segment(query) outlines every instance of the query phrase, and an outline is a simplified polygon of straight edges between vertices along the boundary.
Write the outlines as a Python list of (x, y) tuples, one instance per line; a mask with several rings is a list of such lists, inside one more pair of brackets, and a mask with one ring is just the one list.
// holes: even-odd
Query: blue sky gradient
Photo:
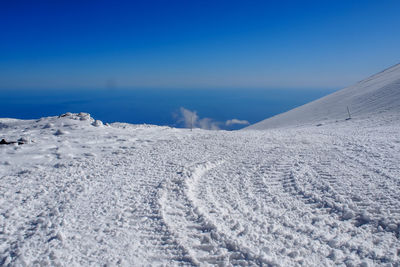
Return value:
[(136, 88), (341, 88), (392, 65), (400, 62), (400, 1), (383, 0), (333, 1), (176, 1), (42, 1), (1, 1), (0, 6), (0, 89), (55, 88), (102, 88), (107, 87)]

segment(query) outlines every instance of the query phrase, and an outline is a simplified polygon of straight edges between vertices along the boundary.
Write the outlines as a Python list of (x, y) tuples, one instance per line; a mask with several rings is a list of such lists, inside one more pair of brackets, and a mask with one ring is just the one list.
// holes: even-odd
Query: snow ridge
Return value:
[(342, 122), (349, 118), (347, 109), (349, 109), (351, 119), (362, 120), (374, 118), (379, 121), (386, 118), (390, 118), (390, 122), (394, 120), (398, 120), (398, 114), (400, 111), (400, 63), (383, 71), (365, 79), (351, 86), (309, 103), (289, 111), (264, 120), (248, 127), (246, 129), (260, 130), (285, 127), (307, 126), (324, 125), (322, 124)]

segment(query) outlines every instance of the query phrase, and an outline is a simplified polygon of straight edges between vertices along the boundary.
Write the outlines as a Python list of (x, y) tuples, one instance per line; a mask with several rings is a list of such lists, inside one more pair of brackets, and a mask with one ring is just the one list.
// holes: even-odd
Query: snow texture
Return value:
[[(329, 124), (315, 125), (323, 115), (315, 113), (312, 119), (300, 121), (311, 125), (290, 127), (291, 121), (282, 114), (282, 128), (265, 131), (239, 131), (235, 132), (179, 129), (148, 125), (134, 125), (123, 123), (104, 124), (85, 113), (71, 113), (34, 120), (0, 119), (0, 138), (9, 141), (24, 140), (23, 144), (0, 145), (0, 266), (211, 266), (398, 266), (400, 262), (400, 131), (398, 94), (400, 87), (395, 87), (399, 66), (360, 83), (358, 88), (351, 87), (326, 98), (321, 105), (332, 111)], [(352, 103), (353, 111), (362, 111), (365, 117), (334, 121), (340, 112), (334, 108), (332, 97), (345, 105)], [(316, 105), (319, 101), (297, 111), (310, 110), (324, 111)], [(368, 95), (383, 96), (372, 102), (366, 101)], [(382, 78), (388, 73), (388, 81)], [(369, 103), (365, 107), (358, 103)], [(357, 95), (364, 100), (357, 101)]]

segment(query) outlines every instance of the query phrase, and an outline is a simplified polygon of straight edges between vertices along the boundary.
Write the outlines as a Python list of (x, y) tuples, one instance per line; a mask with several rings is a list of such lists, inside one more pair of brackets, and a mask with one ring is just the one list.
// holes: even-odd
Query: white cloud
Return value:
[(232, 119), (231, 120), (227, 120), (225, 124), (228, 126), (235, 125), (235, 124), (240, 125), (247, 125), (251, 124), (246, 120)]
[(198, 128), (210, 130), (218, 130), (220, 129), (219, 125), (222, 123), (212, 120), (214, 119), (208, 118), (199, 118), (196, 111), (192, 111), (182, 107), (181, 106), (179, 114), (177, 116), (177, 122), (182, 124), (186, 128)]
[(180, 113), (178, 116), (178, 122), (183, 123), (185, 128), (188, 128), (195, 127), (195, 124), (198, 120), (198, 116), (196, 111), (191, 111), (182, 107), (180, 109)]
[[(242, 120), (236, 119), (227, 120), (225, 123), (217, 121), (211, 118), (200, 118), (197, 113), (197, 111), (192, 111), (181, 106), (178, 113), (174, 115), (176, 119), (178, 125), (182, 126), (186, 128), (199, 128), (209, 130), (220, 130), (221, 128), (228, 129), (232, 129), (232, 126), (237, 125), (247, 125), (251, 124), (246, 120)], [(233, 128), (238, 128), (237, 126)]]

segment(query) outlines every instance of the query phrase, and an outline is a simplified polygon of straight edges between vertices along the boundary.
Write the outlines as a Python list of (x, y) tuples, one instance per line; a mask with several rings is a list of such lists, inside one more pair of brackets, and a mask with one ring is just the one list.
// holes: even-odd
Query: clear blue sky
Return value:
[(339, 88), (353, 83), (400, 61), (400, 1), (375, 0), (317, 1), (217, 1), (172, 0), (154, 1), (0, 1), (0, 88), (100, 88), (109, 85), (120, 87), (213, 88), (287, 87), (294, 88)]

